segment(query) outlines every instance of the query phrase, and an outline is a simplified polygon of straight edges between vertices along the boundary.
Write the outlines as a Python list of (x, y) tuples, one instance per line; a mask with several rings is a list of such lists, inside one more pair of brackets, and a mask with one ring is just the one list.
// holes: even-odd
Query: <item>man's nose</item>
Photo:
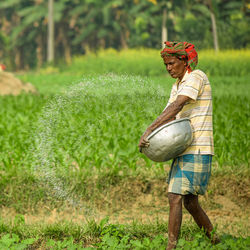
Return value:
[(172, 67), (170, 66), (172, 65), (167, 65), (167, 70), (170, 71)]

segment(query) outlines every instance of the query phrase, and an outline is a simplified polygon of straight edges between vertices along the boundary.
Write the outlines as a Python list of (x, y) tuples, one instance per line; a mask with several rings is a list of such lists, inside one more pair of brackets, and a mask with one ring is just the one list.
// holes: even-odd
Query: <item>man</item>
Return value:
[(176, 246), (181, 225), (182, 219), (182, 200), (185, 207), (192, 216), (200, 228), (204, 229), (208, 237), (211, 237), (211, 233), (213, 227), (208, 217), (199, 204), (198, 199), (198, 195), (204, 195), (206, 190), (211, 171), (212, 154), (214, 154), (213, 141), (212, 112), (212, 104), (211, 87), (207, 77), (201, 70), (194, 70), (198, 62), (198, 56), (193, 44), (185, 42), (165, 42), (165, 48), (160, 52), (167, 70), (172, 77), (178, 79), (173, 85), (168, 103), (161, 115), (150, 125), (142, 136), (139, 143), (138, 147), (149, 147), (149, 142), (146, 138), (157, 128), (166, 123), (174, 119), (186, 118), (190, 119), (193, 132), (193, 140), (191, 144), (183, 153), (173, 160), (168, 180), (168, 197), (170, 206), (168, 230), (168, 245), (167, 250), (174, 249)]

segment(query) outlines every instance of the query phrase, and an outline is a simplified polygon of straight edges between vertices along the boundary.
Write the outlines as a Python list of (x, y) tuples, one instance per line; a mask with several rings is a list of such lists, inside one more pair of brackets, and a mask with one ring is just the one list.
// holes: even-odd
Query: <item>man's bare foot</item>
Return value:
[(213, 236), (211, 238), (211, 243), (214, 245), (219, 244), (221, 242), (219, 237), (215, 234), (213, 234)]
[(166, 249), (167, 250), (171, 250), (176, 248), (177, 242), (178, 241), (172, 241), (168, 240), (168, 245)]

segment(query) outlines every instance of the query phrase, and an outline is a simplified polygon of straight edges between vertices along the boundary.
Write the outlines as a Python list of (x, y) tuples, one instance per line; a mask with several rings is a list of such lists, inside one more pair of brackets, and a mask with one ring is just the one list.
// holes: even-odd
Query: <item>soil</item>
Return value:
[(23, 83), (11, 73), (7, 72), (0, 71), (0, 95), (13, 95), (15, 96), (20, 94), (23, 92), (28, 92), (35, 93), (37, 92), (34, 86), (30, 83)]
[[(167, 184), (158, 180), (145, 181), (133, 179), (125, 181), (116, 186), (112, 186), (107, 190), (99, 195), (99, 199), (94, 201), (94, 205), (87, 201), (81, 201), (81, 209), (68, 206), (57, 208), (52, 208), (44, 205), (35, 211), (28, 211), (24, 214), (25, 220), (27, 224), (40, 223), (55, 223), (61, 221), (71, 221), (75, 223), (82, 223), (90, 221), (92, 219), (98, 222), (108, 215), (111, 223), (116, 223), (127, 224), (135, 221), (143, 223), (154, 223), (156, 220), (167, 223), (169, 207), (166, 193), (167, 189)], [(245, 237), (249, 236), (250, 228), (250, 224), (248, 219), (250, 214), (249, 179), (239, 182), (237, 177), (230, 176), (230, 181), (223, 177), (216, 177), (212, 185), (209, 186), (208, 193), (204, 196), (200, 196), (200, 203), (214, 225), (217, 225), (217, 230), (221, 233), (227, 233), (232, 235)], [(13, 220), (17, 212), (12, 208), (2, 207), (0, 210), (2, 218), (6, 220)], [(183, 223), (194, 223), (190, 215), (183, 208)]]

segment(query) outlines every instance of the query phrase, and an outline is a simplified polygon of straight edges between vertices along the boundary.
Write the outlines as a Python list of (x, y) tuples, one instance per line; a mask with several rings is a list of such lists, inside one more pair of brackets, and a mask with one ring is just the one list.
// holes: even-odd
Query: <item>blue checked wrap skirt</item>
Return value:
[(211, 173), (212, 155), (190, 154), (186, 154), (188, 155), (183, 155), (178, 157), (173, 160), (169, 174), (168, 181), (169, 186), (168, 187), (168, 192), (184, 195), (190, 194), (199, 195), (204, 195), (206, 191), (209, 180)]

